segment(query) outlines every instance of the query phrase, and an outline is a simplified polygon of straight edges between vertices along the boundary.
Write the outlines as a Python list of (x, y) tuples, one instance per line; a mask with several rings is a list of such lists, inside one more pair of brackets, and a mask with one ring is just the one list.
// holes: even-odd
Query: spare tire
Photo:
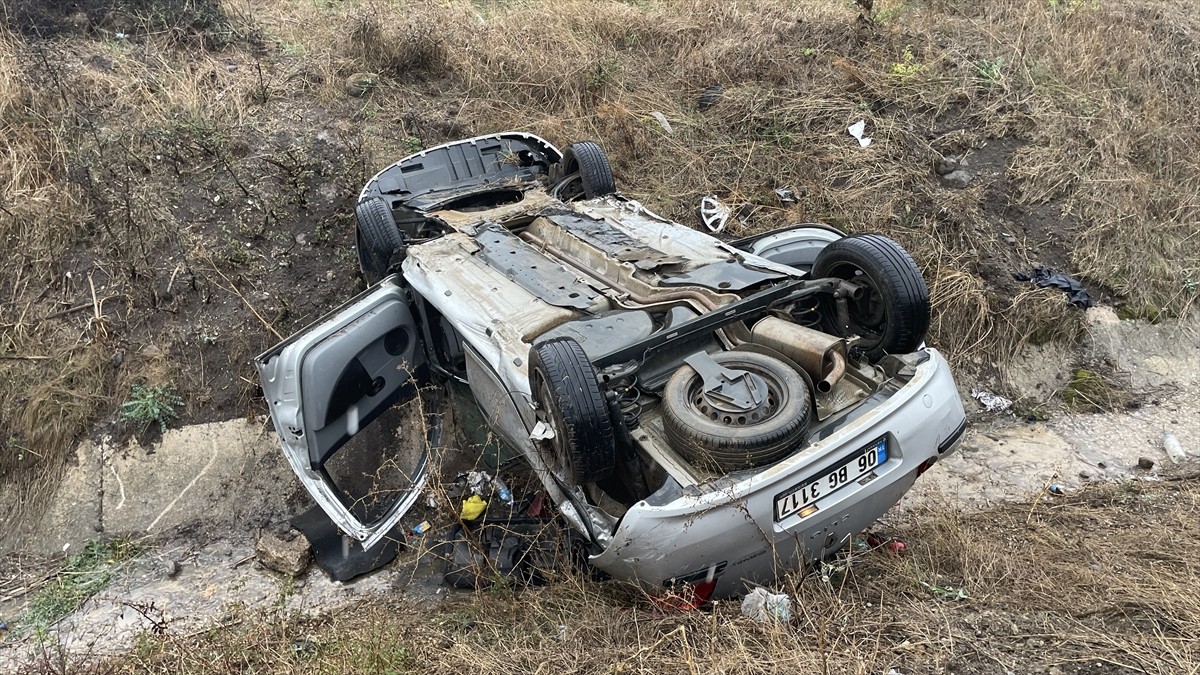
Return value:
[(860, 336), (854, 350), (874, 362), (888, 354), (913, 352), (923, 343), (930, 323), (930, 301), (928, 288), (915, 261), (899, 244), (887, 237), (875, 234), (865, 234), (846, 237), (830, 243), (820, 252), (811, 272), (812, 278), (834, 278), (861, 281), (865, 291), (859, 299), (848, 299), (849, 325), (841, 326), (837, 316), (836, 300), (832, 296), (822, 295), (820, 299), (821, 329), (840, 337)]
[(593, 141), (579, 141), (569, 145), (563, 153), (563, 157), (552, 173), (556, 185), (554, 190), (561, 201), (571, 201), (582, 198), (588, 199), (617, 193), (614, 176), (607, 156), (601, 147)]
[(404, 242), (386, 203), (380, 197), (371, 197), (359, 203), (355, 211), (357, 225), (356, 230), (356, 248), (361, 272), (368, 285), (374, 284), (387, 276), (395, 251), (403, 246)]
[(768, 385), (764, 409), (748, 414), (732, 414), (715, 409), (702, 397), (702, 378), (691, 366), (684, 364), (669, 379), (663, 391), (663, 418), (666, 435), (674, 450), (691, 463), (703, 469), (720, 473), (762, 466), (778, 461), (792, 453), (807, 435), (812, 415), (811, 395), (802, 375), (778, 359), (756, 352), (731, 351), (714, 354), (711, 359), (727, 369), (747, 371), (760, 377)]
[(538, 421), (548, 424), (554, 433), (549, 443), (562, 478), (573, 484), (583, 484), (598, 481), (611, 474), (616, 460), (615, 437), (606, 399), (600, 389), (596, 372), (581, 346), (573, 338), (561, 337), (544, 341), (533, 347), (530, 362), (530, 383)]

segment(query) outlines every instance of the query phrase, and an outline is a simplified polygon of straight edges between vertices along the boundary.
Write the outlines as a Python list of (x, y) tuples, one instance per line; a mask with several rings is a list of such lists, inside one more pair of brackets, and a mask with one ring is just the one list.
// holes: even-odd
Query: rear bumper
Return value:
[[(911, 489), (921, 467), (956, 450), (966, 426), (965, 414), (946, 361), (935, 350), (929, 350), (931, 358), (919, 367), (911, 381), (867, 413), (787, 459), (739, 481), (702, 494), (682, 496), (660, 506), (641, 501), (628, 510), (605, 550), (590, 559), (593, 564), (616, 577), (638, 582), (649, 590), (671, 585), (674, 581), (704, 579), (710, 572), (717, 578), (716, 597), (739, 594), (748, 583), (768, 583), (808, 562), (823, 559), (842, 547), (852, 535), (867, 528)], [(776, 522), (774, 504), (777, 495), (816, 476), (883, 436), (888, 439), (889, 459), (866, 476), (816, 501), (816, 513), (791, 515)]]

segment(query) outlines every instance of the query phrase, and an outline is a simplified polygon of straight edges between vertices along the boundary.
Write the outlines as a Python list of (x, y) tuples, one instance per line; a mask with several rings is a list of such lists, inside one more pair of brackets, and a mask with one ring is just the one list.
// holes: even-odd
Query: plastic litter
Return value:
[(1062, 485), (1057, 483), (1052, 483), (1048, 489), (1050, 494), (1054, 495), (1059, 496), (1066, 494), (1067, 490)]
[(971, 396), (980, 402), (988, 412), (997, 413), (1001, 413), (1009, 410), (1013, 403), (1012, 400), (984, 390), (976, 388), (972, 390)]
[(432, 528), (431, 524), (427, 521), (423, 521), (412, 528), (412, 533), (416, 535), (421, 535), (427, 532)]
[(1170, 431), (1164, 431), (1162, 439), (1163, 448), (1171, 461), (1176, 464), (1186, 461), (1187, 455), (1183, 449), (1181, 444), (1175, 435)]
[(514, 502), (513, 496), (511, 491), (505, 483), (497, 476), (492, 481), (496, 494), (502, 502), (511, 507)]
[(553, 428), (548, 425), (543, 421), (538, 421), (533, 428), (530, 434), (530, 439), (535, 441), (544, 440), (549, 440), (555, 437)]
[(861, 148), (866, 148), (871, 144), (873, 139), (864, 136), (866, 120), (860, 120), (852, 125), (846, 130), (859, 142)]
[(1053, 287), (1061, 289), (1067, 294), (1069, 302), (1080, 309), (1086, 309), (1091, 307), (1093, 303), (1089, 294), (1078, 280), (1065, 274), (1057, 273), (1052, 269), (1041, 266), (1036, 266), (1032, 273), (1013, 273), (1013, 278), (1018, 281), (1032, 281), (1040, 287)]
[(796, 203), (798, 200), (795, 190), (792, 186), (785, 186), (773, 190), (782, 203), (788, 204), (789, 203)]
[(484, 495), (487, 491), (493, 480), (489, 473), (477, 471), (470, 471), (460, 475), (460, 477), (465, 477), (470, 493), (476, 495)]
[(659, 111), (652, 111), (650, 114), (659, 124), (667, 135), (673, 135), (673, 128), (663, 113)]
[(790, 622), (792, 615), (792, 603), (790, 597), (785, 594), (772, 593), (762, 588), (755, 588), (744, 597), (742, 604), (742, 614), (757, 621), (766, 622), (773, 621)]
[(463, 502), (460, 515), (460, 518), (465, 521), (473, 521), (479, 519), (485, 511), (488, 503), (478, 495), (473, 495)]

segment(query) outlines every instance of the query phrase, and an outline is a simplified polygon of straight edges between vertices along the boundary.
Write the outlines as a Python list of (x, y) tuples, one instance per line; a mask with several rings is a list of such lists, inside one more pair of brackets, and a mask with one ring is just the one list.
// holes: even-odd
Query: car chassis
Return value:
[(686, 585), (705, 597), (730, 595), (836, 551), (896, 502), (928, 467), (957, 447), (967, 422), (945, 359), (922, 341), (928, 322), (928, 293), (912, 260), (892, 241), (876, 235), (848, 237), (819, 225), (801, 225), (727, 243), (669, 221), (617, 193), (606, 158), (594, 143), (573, 143), (565, 153), (534, 135), (512, 132), (450, 143), (401, 159), (367, 182), (356, 209), (359, 264), (370, 286), (363, 294), (255, 359), (285, 455), (308, 492), (342, 532), (366, 549), (378, 544), (417, 500), (430, 468), (425, 452), (411, 469), (409, 487), (369, 523), (330, 476), (325, 462), (387, 409), (433, 381), (455, 380), (468, 386), (492, 430), (526, 459), (564, 518), (583, 539), (590, 564), (610, 574), (658, 590)]

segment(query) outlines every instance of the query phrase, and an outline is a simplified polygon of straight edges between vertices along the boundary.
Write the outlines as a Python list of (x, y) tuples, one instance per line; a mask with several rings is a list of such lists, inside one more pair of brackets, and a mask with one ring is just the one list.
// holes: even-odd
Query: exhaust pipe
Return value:
[(829, 393), (846, 372), (846, 342), (840, 338), (774, 317), (767, 317), (757, 322), (751, 330), (751, 342), (773, 349), (795, 362), (811, 376), (819, 393)]

